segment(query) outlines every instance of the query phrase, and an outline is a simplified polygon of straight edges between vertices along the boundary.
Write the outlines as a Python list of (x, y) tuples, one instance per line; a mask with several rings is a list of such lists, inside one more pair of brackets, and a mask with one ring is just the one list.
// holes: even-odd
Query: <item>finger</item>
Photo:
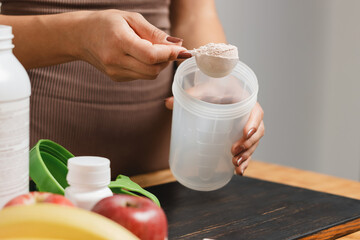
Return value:
[(165, 104), (166, 108), (169, 108), (167, 109), (172, 110), (173, 109), (174, 97), (170, 97), (166, 99), (165, 100)]
[(191, 56), (193, 55), (189, 52), (185, 51), (186, 52), (180, 52), (175, 60), (177, 60), (178, 64), (182, 63), (180, 62), (183, 61), (185, 59), (193, 57)]
[(175, 45), (152, 44), (152, 43), (137, 36), (133, 36), (130, 38), (129, 36), (124, 47), (127, 54), (131, 55), (138, 60), (146, 64), (154, 64), (171, 61), (175, 60), (181, 52), (186, 52), (185, 48)]
[(249, 158), (241, 164), (240, 168), (242, 175), (244, 175), (245, 171), (248, 167), (249, 163), (250, 165), (251, 158)]
[(235, 168), (236, 175), (237, 174), (241, 176), (243, 176), (245, 171), (247, 168), (251, 160), (251, 158), (248, 159), (241, 164), (241, 166)]
[(264, 122), (262, 120), (259, 127), (259, 128), (250, 138), (246, 140), (243, 138), (242, 138), (233, 144), (231, 152), (235, 156), (246, 150), (250, 148), (256, 143), (264, 136), (265, 132)]
[(238, 155), (234, 156), (232, 159), (233, 164), (237, 167), (239, 166), (245, 161), (249, 158), (250, 158), (252, 154), (253, 154), (259, 143), (260, 142), (256, 142), (252, 147), (247, 150), (243, 152)]
[(126, 69), (132, 71), (140, 73), (145, 75), (154, 76), (156, 77), (162, 70), (168, 66), (169, 62), (160, 63), (151, 65), (139, 61), (133, 57), (129, 55), (127, 55), (122, 58), (120, 62), (121, 66)]
[(263, 119), (264, 113), (262, 108), (258, 102), (257, 102), (254, 107), (245, 126), (243, 130), (243, 135), (245, 139), (249, 139), (257, 130), (259, 128), (260, 124)]
[(146, 20), (141, 14), (137, 13), (129, 13), (128, 15), (124, 16), (125, 20), (127, 21), (129, 25), (136, 33), (139, 36), (143, 39), (145, 39), (149, 41), (154, 44), (172, 44), (181, 45), (183, 40), (179, 38), (170, 36), (168, 34), (157, 28)]
[(246, 149), (243, 143), (253, 135), (257, 130), (262, 121), (263, 117), (263, 111), (259, 103), (256, 103), (243, 130), (243, 136), (240, 140), (233, 144), (231, 151), (233, 155), (237, 155), (238, 154)]
[[(175, 60), (178, 56), (182, 57), (187, 50), (186, 48), (176, 45), (154, 44), (150, 41), (145, 39), (142, 39), (129, 24), (129, 22), (125, 22), (127, 23), (121, 26), (123, 28), (122, 32), (126, 32), (128, 34), (122, 35), (122, 41), (117, 44), (122, 44), (124, 53), (132, 56), (138, 60), (146, 64), (155, 64)], [(191, 57), (191, 54), (185, 54), (187, 58)]]
[(151, 53), (151, 51), (155, 51), (155, 52), (159, 59), (159, 61), (173, 61), (180, 58), (180, 59), (184, 59), (189, 58), (192, 56), (191, 53), (187, 52), (187, 49), (183, 47), (175, 45), (153, 44), (154, 49), (148, 49), (150, 50), (149, 53)]
[(246, 150), (245, 146), (244, 145), (245, 140), (242, 138), (236, 142), (232, 145), (231, 152), (233, 156), (235, 156), (242, 152)]

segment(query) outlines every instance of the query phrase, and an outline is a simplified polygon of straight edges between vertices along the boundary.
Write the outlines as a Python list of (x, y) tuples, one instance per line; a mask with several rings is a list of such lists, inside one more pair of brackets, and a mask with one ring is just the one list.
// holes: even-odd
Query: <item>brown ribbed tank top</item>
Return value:
[[(28, 71), (32, 86), (31, 106), (30, 141), (32, 146), (40, 139), (50, 139), (62, 145), (76, 156), (90, 155), (107, 157), (111, 160), (112, 178), (115, 178), (118, 174), (133, 175), (168, 168), (168, 156), (170, 136), (171, 112), (164, 107), (164, 98), (171, 96), (171, 87), (173, 72), (173, 64), (162, 71), (156, 80), (137, 80), (129, 82), (115, 82), (91, 65), (81, 60), (68, 63), (36, 69)], [(139, 12), (151, 23), (164, 31), (168, 32), (170, 28), (169, 15), (169, 0), (41, 0), (29, 0), (25, 1), (11, 0), (3, 0), (1, 10), (4, 15), (26, 15), (49, 14), (81, 10), (93, 10), (116, 9)]]

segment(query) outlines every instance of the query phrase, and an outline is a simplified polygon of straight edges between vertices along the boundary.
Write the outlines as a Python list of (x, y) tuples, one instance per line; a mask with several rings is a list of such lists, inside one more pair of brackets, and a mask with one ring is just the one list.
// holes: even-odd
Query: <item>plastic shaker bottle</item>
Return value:
[(173, 117), (172, 124), (170, 154), (170, 169), (177, 180), (186, 187), (196, 190), (209, 191), (221, 188), (230, 181), (234, 173), (234, 166), (232, 162), (231, 145), (242, 137), (243, 128), (247, 121), (250, 113), (257, 101), (258, 85), (257, 79), (253, 71), (246, 65), (239, 61), (231, 73), (223, 78), (212, 78), (204, 74), (199, 70), (193, 57), (182, 63), (176, 71), (172, 88), (174, 99)]
[(15, 196), (27, 193), (29, 190), (29, 99), (31, 91), (30, 82), (29, 78), (24, 68), (12, 53), (13, 46), (12, 41), (13, 35), (11, 26), (0, 25), (0, 210), (4, 204)]

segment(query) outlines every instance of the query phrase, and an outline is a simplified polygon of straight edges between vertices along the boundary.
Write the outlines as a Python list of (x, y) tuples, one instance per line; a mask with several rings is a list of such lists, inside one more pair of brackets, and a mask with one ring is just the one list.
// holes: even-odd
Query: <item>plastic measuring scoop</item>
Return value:
[[(50, 140), (42, 139), (30, 150), (30, 176), (36, 185), (36, 188), (40, 191), (45, 192), (49, 192), (64, 195), (64, 190), (68, 185), (66, 178), (68, 171), (67, 164), (67, 160), (75, 156), (60, 145)], [(137, 193), (149, 198), (159, 206), (160, 204), (156, 196), (142, 188), (128, 177), (120, 174), (115, 181), (111, 181), (109, 187), (113, 193), (120, 193), (138, 196)]]
[[(209, 44), (202, 46), (199, 48), (191, 50), (188, 50), (195, 58), (198, 68), (205, 74), (213, 78), (221, 78), (226, 76), (231, 73), (234, 68), (239, 60), (238, 55), (238, 51), (237, 47), (229, 44), (219, 43), (217, 44), (213, 43), (209, 43)], [(216, 50), (216, 55), (215, 53), (211, 54), (208, 49)], [(223, 49), (220, 48), (223, 47)]]

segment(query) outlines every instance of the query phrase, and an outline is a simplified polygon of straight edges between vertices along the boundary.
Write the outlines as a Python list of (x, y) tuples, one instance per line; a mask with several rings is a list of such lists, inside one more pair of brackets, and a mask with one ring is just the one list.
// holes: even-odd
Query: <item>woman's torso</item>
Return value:
[[(81, 61), (75, 61), (70, 63), (35, 69), (28, 71), (32, 85), (31, 108), (31, 147), (40, 139), (50, 139), (64, 146), (75, 155), (94, 155), (108, 157), (111, 161), (112, 174), (113, 178), (120, 173), (130, 175), (168, 168), (168, 154), (170, 134), (171, 112), (164, 107), (164, 98), (171, 96), (171, 87), (173, 70), (172, 65), (163, 70), (156, 80), (140, 80), (118, 83), (113, 81), (88, 63)], [(52, 0), (42, 1), (38, 0), (18, 1), (14, 0), (8, 1), (4, 0), (2, 4), (2, 14), (13, 15), (53, 14), (70, 11), (116, 9), (139, 12), (150, 22), (167, 33), (170, 29), (169, 14), (169, 0), (135, 0), (131, 1), (111, 0), (100, 1), (82, 0)]]

